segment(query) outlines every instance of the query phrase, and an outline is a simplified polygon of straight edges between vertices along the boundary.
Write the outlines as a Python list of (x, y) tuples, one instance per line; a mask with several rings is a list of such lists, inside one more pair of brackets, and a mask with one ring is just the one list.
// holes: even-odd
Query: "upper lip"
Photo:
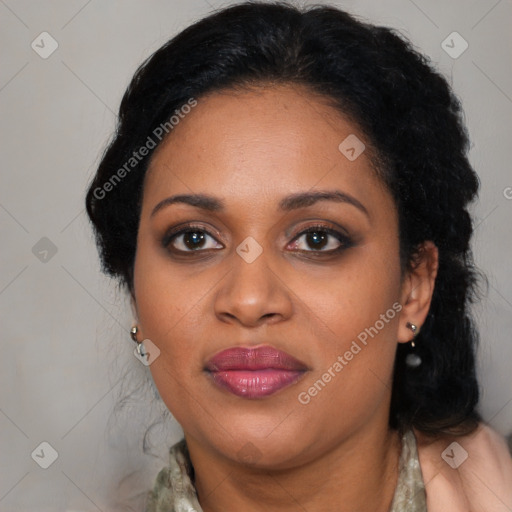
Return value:
[(206, 367), (207, 371), (248, 370), (276, 369), (300, 371), (304, 371), (308, 369), (306, 365), (289, 354), (268, 345), (247, 348), (245, 347), (232, 347), (222, 351), (214, 356), (207, 362)]

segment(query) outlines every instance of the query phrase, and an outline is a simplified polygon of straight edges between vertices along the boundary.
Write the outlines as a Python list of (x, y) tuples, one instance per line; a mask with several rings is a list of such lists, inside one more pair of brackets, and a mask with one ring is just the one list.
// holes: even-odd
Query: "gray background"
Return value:
[[(128, 335), (132, 320), (130, 307), (113, 283), (99, 273), (97, 254), (83, 208), (84, 191), (110, 135), (121, 96), (138, 64), (178, 31), (214, 8), (231, 4), (204, 0), (99, 1), (69, 0), (38, 1), (0, 0), (0, 96), (2, 161), (0, 199), (1, 252), (0, 299), (1, 322), (0, 393), (0, 511), (54, 511), (141, 510), (141, 495), (167, 460), (167, 446), (180, 438), (180, 427), (171, 419), (153, 429), (153, 455), (142, 454), (142, 437), (149, 424), (166, 410), (155, 400), (148, 378), (149, 370), (132, 356), (133, 344)], [(472, 141), (471, 159), (482, 180), (481, 196), (474, 209), (477, 225), (474, 247), (477, 263), (487, 274), (491, 283), (486, 299), (475, 309), (482, 336), (479, 361), (483, 391), (481, 413), (503, 435), (512, 431), (512, 385), (510, 375), (512, 356), (512, 274), (509, 270), (511, 250), (512, 177), (509, 160), (512, 127), (511, 0), (435, 0), (342, 0), (331, 2), (374, 22), (400, 29), (439, 66), (462, 100)], [(449, 57), (440, 44), (455, 30), (470, 44), (459, 58)], [(56, 51), (44, 60), (30, 45), (45, 30), (59, 43)], [(45, 440), (59, 455), (47, 470), (40, 467), (30, 455)]]

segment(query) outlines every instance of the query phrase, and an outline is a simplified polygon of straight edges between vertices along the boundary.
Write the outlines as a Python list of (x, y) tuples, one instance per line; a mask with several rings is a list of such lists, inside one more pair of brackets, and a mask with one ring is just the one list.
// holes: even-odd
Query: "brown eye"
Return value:
[(324, 249), (329, 245), (329, 238), (333, 236), (321, 231), (312, 231), (314, 232), (309, 232), (303, 235), (305, 237), (305, 241), (307, 245), (315, 250)]
[(188, 227), (175, 233), (172, 233), (165, 237), (162, 243), (166, 247), (172, 246), (172, 249), (179, 252), (196, 252), (202, 250), (224, 248), (213, 237), (213, 236), (203, 229), (191, 227)]
[(345, 235), (326, 226), (312, 226), (305, 230), (296, 237), (293, 242), (292, 247), (300, 251), (311, 252), (323, 252), (328, 253), (335, 252), (350, 247), (352, 244), (351, 240)]

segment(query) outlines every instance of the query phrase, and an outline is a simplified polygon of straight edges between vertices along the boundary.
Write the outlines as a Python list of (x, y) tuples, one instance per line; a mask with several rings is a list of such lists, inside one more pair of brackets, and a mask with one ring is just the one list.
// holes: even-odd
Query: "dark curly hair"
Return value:
[[(394, 428), (414, 427), (427, 434), (468, 434), (482, 421), (476, 410), (479, 394), (475, 368), (475, 353), (478, 336), (468, 309), (476, 297), (478, 272), (474, 266), (469, 242), (474, 228), (467, 207), (478, 193), (479, 181), (467, 158), (469, 140), (462, 118), (461, 106), (447, 82), (411, 44), (392, 29), (366, 23), (332, 6), (295, 7), (283, 2), (246, 2), (220, 10), (188, 27), (150, 56), (137, 70), (121, 102), (117, 130), (87, 191), (86, 208), (94, 227), (104, 271), (133, 292), (133, 269), (144, 177), (154, 148), (134, 163), (134, 151), (148, 145), (149, 137), (185, 104), (212, 91), (279, 83), (300, 84), (321, 95), (358, 125), (375, 149), (375, 168), (395, 200), (398, 211), (402, 269), (412, 268), (421, 243), (431, 239), (439, 249), (439, 266), (430, 311), (418, 337), (417, 351), (424, 363), (413, 369), (405, 364), (407, 345), (399, 344), (396, 355), (389, 425)], [(132, 161), (132, 169), (126, 170), (126, 161)]]

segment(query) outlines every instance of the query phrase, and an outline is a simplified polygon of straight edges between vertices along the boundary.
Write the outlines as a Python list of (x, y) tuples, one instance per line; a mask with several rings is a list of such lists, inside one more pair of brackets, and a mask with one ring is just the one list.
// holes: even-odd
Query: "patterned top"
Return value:
[[(193, 482), (194, 474), (185, 439), (182, 439), (170, 448), (170, 456), (169, 465), (163, 468), (157, 475), (153, 490), (149, 491), (145, 512), (204, 512), (199, 503)], [(399, 464), (399, 475), (394, 496), (389, 512), (427, 512), (425, 488), (419, 461), (415, 436), (409, 429), (402, 437), (402, 446)]]

